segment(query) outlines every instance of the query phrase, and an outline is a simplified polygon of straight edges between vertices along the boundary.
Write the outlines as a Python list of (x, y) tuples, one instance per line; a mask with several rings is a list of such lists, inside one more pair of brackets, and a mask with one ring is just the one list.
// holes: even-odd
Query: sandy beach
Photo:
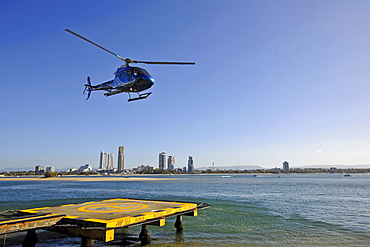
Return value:
[(63, 176), (61, 177), (52, 177), (48, 178), (42, 177), (0, 177), (0, 182), (3, 181), (76, 181), (80, 182), (111, 181), (141, 181), (172, 180), (176, 180), (176, 178), (168, 178), (146, 177), (137, 177), (115, 176)]

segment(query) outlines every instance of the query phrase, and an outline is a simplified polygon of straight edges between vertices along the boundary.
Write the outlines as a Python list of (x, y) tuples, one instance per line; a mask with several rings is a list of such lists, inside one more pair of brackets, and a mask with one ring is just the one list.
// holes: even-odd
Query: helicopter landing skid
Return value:
[(145, 99), (153, 92), (149, 92), (147, 93), (139, 94), (138, 92), (139, 97), (135, 98), (131, 98), (130, 92), (129, 94), (128, 92), (129, 96), (128, 102), (133, 101), (139, 100), (141, 99)]

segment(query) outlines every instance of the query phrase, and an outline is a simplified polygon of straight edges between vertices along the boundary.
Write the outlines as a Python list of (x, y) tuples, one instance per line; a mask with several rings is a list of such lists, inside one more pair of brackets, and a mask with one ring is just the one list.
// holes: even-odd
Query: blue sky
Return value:
[[(172, 1), (168, 0), (108, 1), (6, 1), (0, 1), (0, 80), (1, 126), (0, 141), (0, 169), (10, 167), (32, 167), (38, 164), (60, 168), (80, 166), (88, 162), (97, 169), (100, 151), (117, 153), (118, 146), (125, 145), (126, 167), (132, 168), (142, 164), (158, 165), (158, 154), (163, 151), (176, 158), (176, 168), (185, 166), (189, 155), (194, 156), (194, 167), (221, 166), (242, 165), (255, 165), (263, 167), (281, 167), (284, 160), (288, 160), (291, 166), (324, 165), (345, 165), (352, 167), (362, 164), (370, 164), (370, 60), (370, 1), (236, 1), (200, 0)], [(113, 72), (123, 63), (110, 54), (64, 31), (66, 27), (121, 55), (137, 60), (172, 61), (195, 61), (195, 66), (142, 65), (156, 80), (151, 96), (145, 100), (128, 103), (126, 93), (105, 98), (102, 92), (93, 92), (88, 102), (82, 94), (87, 75), (96, 84), (113, 79)]]

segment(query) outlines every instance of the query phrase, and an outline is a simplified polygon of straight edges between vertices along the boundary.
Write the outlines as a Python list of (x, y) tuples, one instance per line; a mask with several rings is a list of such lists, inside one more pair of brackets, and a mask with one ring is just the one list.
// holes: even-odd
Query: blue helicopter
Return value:
[[(126, 63), (116, 70), (114, 79), (94, 86), (91, 83), (90, 77), (87, 77), (87, 84), (84, 85), (85, 87), (83, 94), (87, 91), (88, 93), (86, 100), (89, 99), (92, 91), (96, 91), (103, 90), (108, 91), (103, 95), (109, 96), (121, 93), (128, 93), (129, 97), (128, 102), (142, 99), (146, 99), (152, 92), (140, 93), (150, 88), (154, 85), (154, 79), (145, 69), (138, 67), (131, 67), (130, 64), (133, 63), (156, 64), (188, 65), (196, 65), (192, 62), (167, 62), (139, 61), (133, 60), (129, 58), (124, 58), (95, 43), (88, 39), (68, 29), (64, 30), (98, 47), (104, 50), (120, 59)], [(138, 97), (132, 99), (130, 93), (137, 93)]]

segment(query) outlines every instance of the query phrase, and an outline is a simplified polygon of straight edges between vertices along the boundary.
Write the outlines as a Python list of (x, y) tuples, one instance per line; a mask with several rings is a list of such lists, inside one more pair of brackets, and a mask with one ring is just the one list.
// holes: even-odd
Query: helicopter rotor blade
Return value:
[(179, 65), (195, 65), (195, 63), (193, 62), (167, 62), (149, 61), (139, 61), (133, 60), (129, 58), (124, 58), (109, 50), (86, 38), (68, 29), (66, 29), (64, 30), (88, 42), (98, 47), (111, 54), (115, 56), (126, 63), (125, 67), (131, 63), (135, 63), (154, 64), (160, 64)]
[(64, 30), (86, 41), (100, 48), (109, 53), (126, 62), (126, 59), (120, 56), (105, 48), (86, 38), (68, 29), (66, 29)]
[(166, 62), (150, 61), (136, 61), (132, 60), (131, 62), (133, 63), (137, 63), (152, 64), (164, 64), (181, 65), (195, 65), (195, 63), (193, 62)]

